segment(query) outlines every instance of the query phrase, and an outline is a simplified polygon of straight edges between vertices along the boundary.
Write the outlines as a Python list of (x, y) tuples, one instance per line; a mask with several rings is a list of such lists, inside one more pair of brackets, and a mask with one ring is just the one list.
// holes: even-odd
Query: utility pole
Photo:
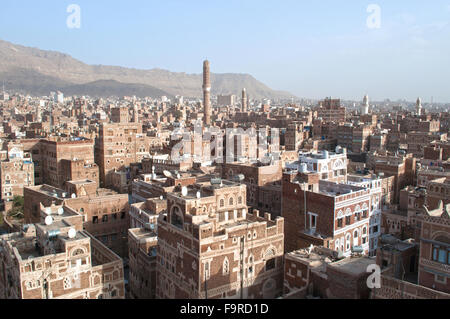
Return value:
[(241, 268), (240, 266), (241, 284), (241, 299), (245, 299), (243, 298), (244, 280), (244, 247), (245, 236), (242, 236), (241, 239), (241, 245), (240, 260)]
[(207, 301), (208, 297), (208, 293), (207, 280), (207, 271), (206, 267), (208, 266), (208, 272), (209, 270), (209, 265), (206, 261), (204, 269), (205, 277), (204, 285), (205, 287), (205, 298)]
[(307, 184), (305, 181), (304, 186), (304, 191), (303, 189), (304, 197), (304, 207), (305, 223), (305, 233), (307, 229), (307, 211), (306, 196), (306, 192)]
[(205, 299), (207, 300), (208, 299), (207, 290), (207, 285), (206, 270), (205, 273)]

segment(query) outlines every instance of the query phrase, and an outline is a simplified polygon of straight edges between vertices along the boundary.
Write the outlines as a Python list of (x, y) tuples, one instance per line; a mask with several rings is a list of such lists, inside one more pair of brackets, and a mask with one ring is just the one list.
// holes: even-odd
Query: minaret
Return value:
[(210, 96), (211, 92), (210, 73), (210, 64), (208, 60), (205, 60), (203, 66), (203, 86), (204, 102), (203, 100), (204, 108), (204, 119), (203, 119), (205, 126), (209, 126), (211, 123), (211, 103)]
[(248, 104), (247, 97), (247, 93), (245, 87), (242, 91), (242, 103), (241, 101), (242, 107), (242, 112), (246, 113), (247, 111)]
[(139, 117), (138, 108), (137, 104), (134, 104), (133, 107), (133, 121), (134, 123), (138, 123)]
[(369, 114), (369, 99), (368, 95), (365, 95), (363, 99), (363, 102), (361, 106), (361, 115), (365, 115)]
[(419, 97), (416, 102), (416, 114), (419, 116), (423, 115), (422, 114), (422, 109), (421, 98)]

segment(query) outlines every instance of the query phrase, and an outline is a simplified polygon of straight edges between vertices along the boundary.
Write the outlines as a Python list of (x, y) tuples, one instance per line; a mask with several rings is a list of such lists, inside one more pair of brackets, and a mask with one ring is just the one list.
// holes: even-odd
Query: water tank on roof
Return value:
[(305, 173), (308, 172), (308, 167), (306, 163), (301, 163), (299, 168), (299, 172), (301, 173)]

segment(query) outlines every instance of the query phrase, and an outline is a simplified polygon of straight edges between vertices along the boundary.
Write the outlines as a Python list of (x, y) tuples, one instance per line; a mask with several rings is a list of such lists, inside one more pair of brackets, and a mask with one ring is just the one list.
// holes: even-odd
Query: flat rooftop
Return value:
[[(198, 183), (194, 186), (187, 186), (187, 192), (186, 196), (183, 196), (181, 191), (175, 192), (170, 194), (176, 197), (188, 200), (197, 199), (197, 194), (199, 194), (200, 198), (204, 198), (213, 196), (215, 190), (224, 189), (231, 187), (238, 187), (242, 184), (234, 182), (227, 180), (221, 180), (220, 185), (219, 183), (215, 184), (210, 181), (201, 183)], [(219, 181), (220, 179), (216, 180)]]
[(137, 228), (133, 229), (129, 229), (129, 231), (135, 238), (139, 240), (142, 239), (150, 239), (148, 238), (156, 239), (157, 237), (156, 233), (152, 231), (148, 230), (144, 228)]
[(338, 261), (328, 265), (328, 266), (336, 269), (343, 272), (354, 275), (366, 274), (367, 273), (367, 269), (369, 265), (376, 264), (375, 260), (365, 257), (360, 257), (356, 258), (348, 257), (348, 258)]
[(90, 180), (85, 179), (87, 180), (79, 180), (73, 181), (69, 181), (67, 182), (75, 185), (93, 184), (97, 182), (95, 182)]
[(366, 190), (366, 188), (354, 185), (344, 184), (338, 184), (330, 182), (324, 181), (319, 181), (319, 193), (321, 193), (325, 195), (334, 196), (339, 196), (357, 192)]

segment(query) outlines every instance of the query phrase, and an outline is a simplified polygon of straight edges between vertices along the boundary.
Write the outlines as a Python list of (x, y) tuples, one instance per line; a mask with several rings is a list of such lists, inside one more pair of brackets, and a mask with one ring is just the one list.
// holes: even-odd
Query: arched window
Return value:
[(234, 205), (234, 201), (233, 197), (230, 197), (229, 201), (229, 205), (231, 206)]
[(229, 262), (228, 258), (225, 258), (224, 262), (223, 263), (223, 274), (225, 275), (229, 274)]
[(73, 288), (72, 287), (71, 282), (69, 278), (65, 277), (63, 281), (64, 287), (65, 290)]
[(220, 202), (220, 207), (224, 207), (225, 205), (225, 203), (224, 199), (221, 199)]
[(250, 255), (248, 260), (249, 264), (248, 271), (248, 276), (251, 277), (254, 275), (254, 267), (253, 263), (254, 261), (254, 257), (251, 255)]
[(264, 259), (266, 260), (266, 271), (271, 271), (269, 270), (275, 269), (276, 265), (275, 251), (272, 249), (268, 249), (266, 252)]
[(240, 195), (238, 198), (238, 204), (242, 204), (242, 198)]
[(351, 234), (347, 234), (346, 237), (346, 251), (349, 251), (351, 246)]
[(73, 251), (75, 252), (72, 253), (72, 257), (73, 256), (83, 255), (85, 253), (83, 249), (80, 248)]

